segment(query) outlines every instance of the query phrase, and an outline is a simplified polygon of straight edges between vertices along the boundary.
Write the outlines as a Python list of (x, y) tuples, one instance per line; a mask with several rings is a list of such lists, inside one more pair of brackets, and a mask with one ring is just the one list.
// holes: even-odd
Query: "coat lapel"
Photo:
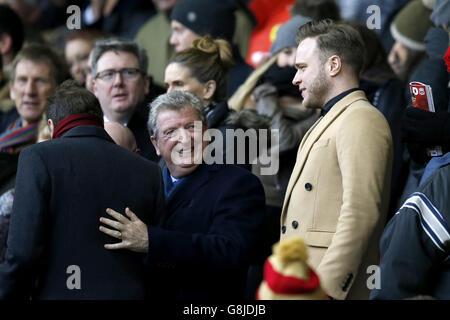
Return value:
[(324, 117), (320, 117), (312, 127), (308, 131), (303, 138), (298, 150), (296, 163), (290, 178), (284, 200), (282, 211), (281, 220), (282, 225), (284, 225), (284, 221), (287, 209), (293, 189), (296, 184), (314, 143), (321, 137), (323, 133), (337, 118), (340, 114), (346, 110), (349, 105), (358, 100), (367, 99), (363, 91), (359, 90), (351, 93), (336, 103)]

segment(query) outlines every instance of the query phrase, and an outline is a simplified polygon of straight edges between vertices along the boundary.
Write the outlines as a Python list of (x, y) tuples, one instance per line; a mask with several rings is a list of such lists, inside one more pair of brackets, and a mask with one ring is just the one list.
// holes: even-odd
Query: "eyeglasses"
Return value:
[(95, 77), (95, 79), (101, 79), (102, 81), (109, 82), (113, 81), (115, 78), (116, 73), (120, 73), (120, 75), (125, 81), (130, 80), (135, 80), (142, 73), (139, 69), (133, 68), (125, 68), (118, 70), (109, 69), (98, 73)]

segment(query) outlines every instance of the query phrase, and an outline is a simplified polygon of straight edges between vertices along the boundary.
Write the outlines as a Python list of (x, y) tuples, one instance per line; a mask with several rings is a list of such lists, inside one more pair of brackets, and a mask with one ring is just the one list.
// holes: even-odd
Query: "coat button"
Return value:
[(312, 185), (310, 183), (306, 183), (305, 185), (305, 189), (308, 191), (311, 191), (312, 189)]
[(286, 226), (282, 226), (281, 231), (284, 235), (286, 232)]
[(299, 228), (298, 227), (298, 222), (294, 220), (293, 222), (292, 220), (292, 227), (295, 229)]

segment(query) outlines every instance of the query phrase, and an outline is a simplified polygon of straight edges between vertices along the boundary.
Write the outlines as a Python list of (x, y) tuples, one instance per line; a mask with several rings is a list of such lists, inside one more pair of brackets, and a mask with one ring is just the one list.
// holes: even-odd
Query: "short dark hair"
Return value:
[(96, 41), (93, 49), (91, 52), (92, 57), (91, 64), (91, 70), (94, 77), (97, 73), (97, 64), (102, 55), (110, 51), (117, 52), (121, 51), (129, 53), (134, 55), (138, 61), (140, 70), (142, 73), (147, 74), (148, 63), (148, 59), (147, 55), (146, 50), (140, 47), (136, 42), (119, 38), (109, 38), (105, 39), (101, 39)]
[(75, 114), (86, 113), (97, 117), (101, 119), (104, 117), (99, 102), (93, 93), (77, 84), (74, 80), (66, 80), (59, 86), (57, 88), (53, 96), (49, 97), (46, 108), (46, 113), (47, 119), (51, 119), (56, 127), (62, 119), (70, 115)]
[(23, 23), (21, 19), (16, 12), (7, 5), (2, 4), (0, 7), (0, 35), (4, 33), (9, 34), (12, 40), (12, 51), (16, 54), (22, 47), (24, 42), (25, 36), (24, 27)]
[(69, 73), (67, 64), (61, 54), (60, 54), (47, 45), (33, 43), (26, 46), (18, 53), (13, 61), (13, 66), (11, 74), (11, 78), (14, 82), (15, 76), (15, 70), (18, 63), (23, 60), (28, 60), (37, 63), (47, 63), (51, 67), (51, 71), (55, 81), (57, 85), (61, 83), (68, 78)]
[(358, 77), (364, 64), (365, 49), (363, 41), (358, 31), (349, 24), (344, 22), (334, 22), (331, 18), (318, 21), (310, 21), (299, 28), (296, 37), (296, 41), (299, 43), (308, 38), (316, 38), (317, 44), (317, 48), (320, 53), (320, 57), (323, 62), (329, 57), (333, 55), (339, 56), (344, 63), (352, 68)]

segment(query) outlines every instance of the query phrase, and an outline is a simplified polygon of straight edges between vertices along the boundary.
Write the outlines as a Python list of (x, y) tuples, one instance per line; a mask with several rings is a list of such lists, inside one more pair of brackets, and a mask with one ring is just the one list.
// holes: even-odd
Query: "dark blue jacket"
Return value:
[(422, 295), (431, 296), (438, 299), (450, 299), (450, 201), (450, 164), (438, 170), (432, 175), (412, 194), (408, 197), (403, 205), (387, 226), (380, 241), (381, 261), (379, 273), (380, 277), (379, 289), (372, 290), (370, 299), (403, 299)]
[[(108, 250), (104, 248), (104, 243), (115, 243), (117, 240), (99, 231), (99, 217), (109, 217), (105, 211), (108, 207), (122, 213), (127, 206), (147, 224), (155, 224), (164, 205), (161, 173), (157, 165), (115, 144), (102, 128), (91, 126), (79, 126), (68, 131), (63, 137), (31, 146), (23, 150), (20, 155), (16, 181), (15, 197), (10, 225), (6, 261), (0, 274), (0, 299), (27, 299), (31, 296), (36, 299), (145, 299), (146, 269), (141, 261), (144, 255), (125, 250)], [(81, 272), (81, 289), (68, 289), (67, 282), (72, 274), (67, 272), (70, 265), (77, 265)]]
[(258, 238), (263, 222), (265, 205), (263, 188), (258, 178), (249, 172), (234, 165), (202, 165), (180, 183), (169, 195), (166, 201), (168, 216), (164, 219), (163, 228), (148, 226), (149, 238), (149, 249), (146, 262), (152, 267), (153, 278), (152, 291), (157, 299), (192, 300), (211, 300), (238, 299), (243, 297), (246, 278), (250, 255), (258, 244)]

